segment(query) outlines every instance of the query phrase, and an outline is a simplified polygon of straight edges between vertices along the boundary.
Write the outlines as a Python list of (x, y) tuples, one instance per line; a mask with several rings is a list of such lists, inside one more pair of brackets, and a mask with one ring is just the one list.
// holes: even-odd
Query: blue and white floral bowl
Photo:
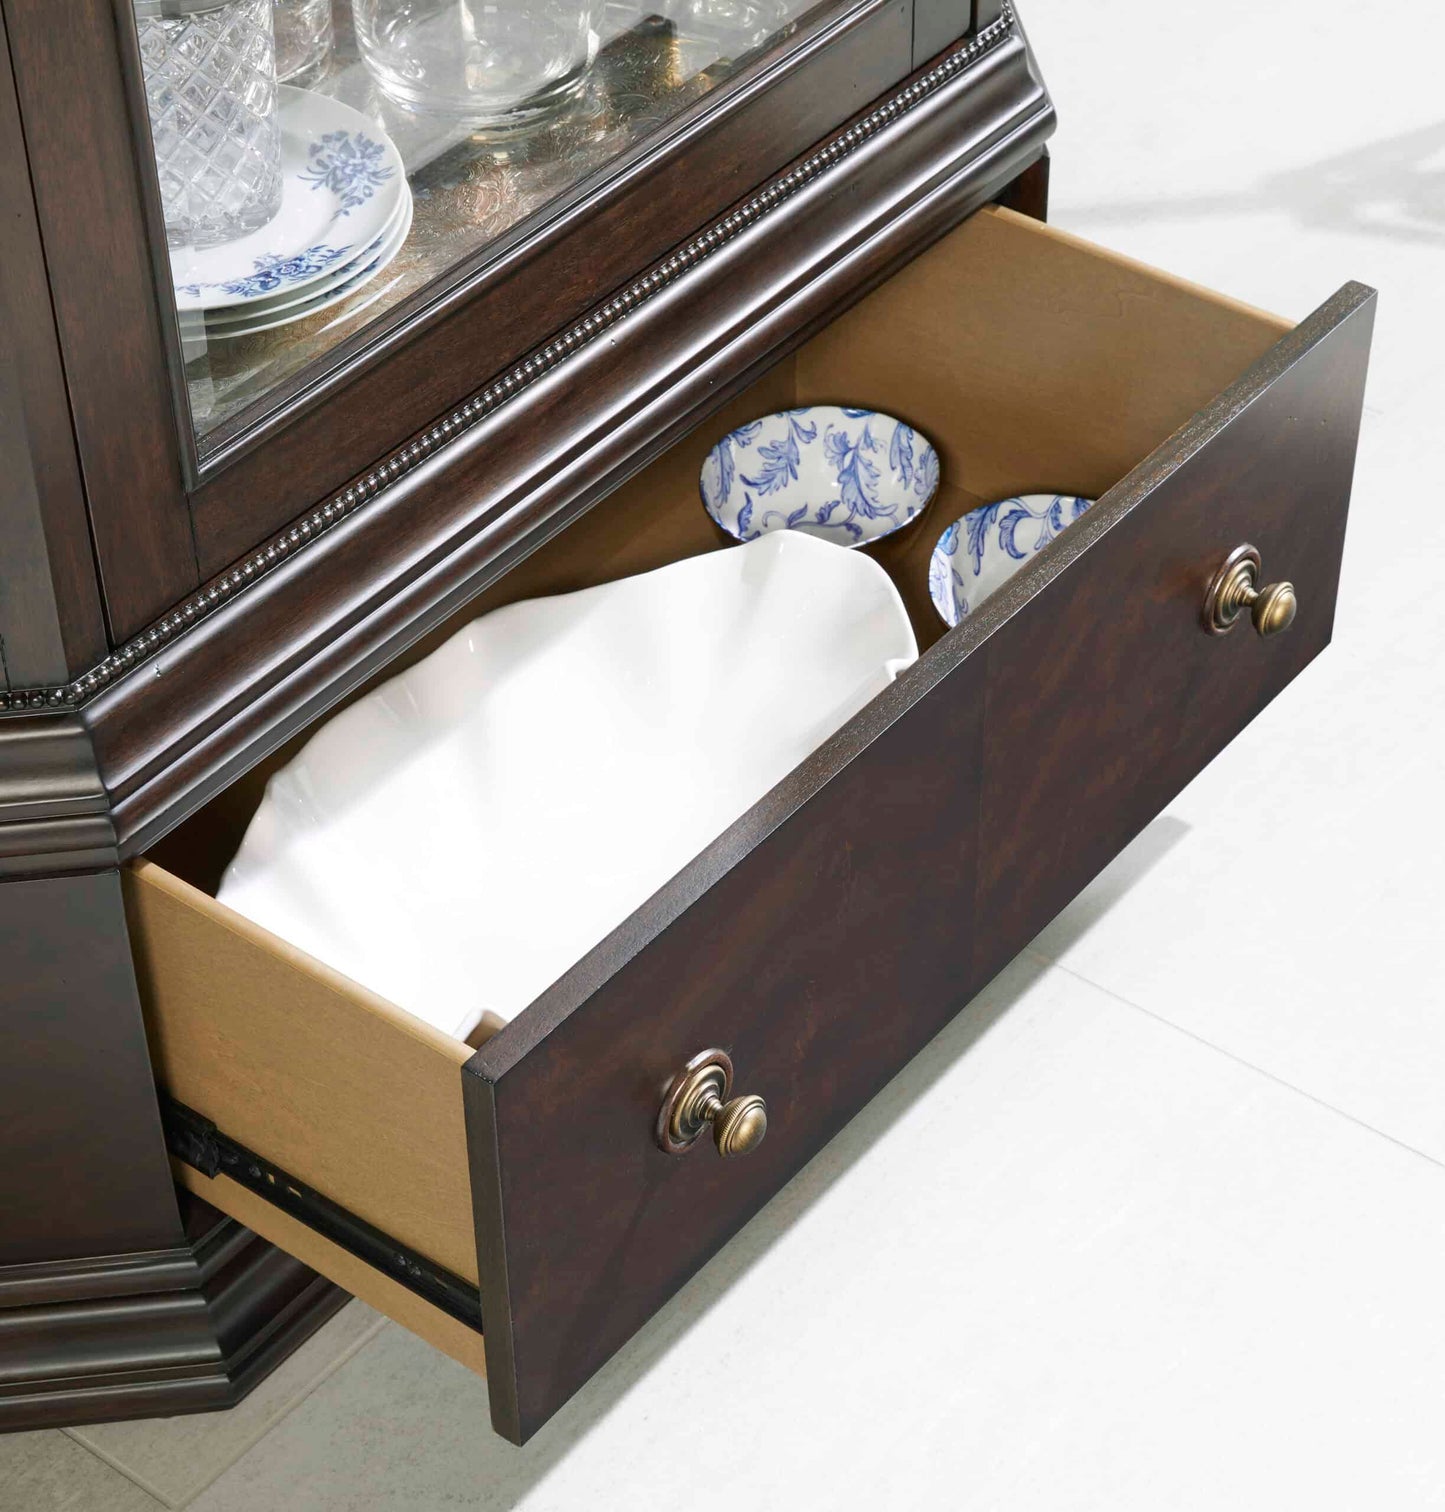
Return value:
[(924, 511), (940, 481), (938, 455), (927, 439), (904, 422), (868, 409), (814, 406), (780, 412), (739, 427), (717, 443), (704, 462), (700, 480), (701, 501), (714, 520), (728, 533), (744, 543), (776, 530), (795, 530), (850, 547), (877, 540), (908, 524)]
[(1094, 500), (1059, 494), (1015, 496), (976, 509), (950, 525), (936, 544), (930, 563), (929, 586), (931, 601), (946, 624), (953, 628), (1012, 577), (1032, 554), (1040, 551), (1090, 508)]

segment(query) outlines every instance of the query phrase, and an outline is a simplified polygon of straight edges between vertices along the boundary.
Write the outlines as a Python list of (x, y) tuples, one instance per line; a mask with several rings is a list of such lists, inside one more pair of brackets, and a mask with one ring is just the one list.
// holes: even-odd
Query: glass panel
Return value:
[(402, 301), (575, 187), (790, 33), (818, 0), (667, 0), (662, 9), (621, 0), (215, 0), (134, 0), (195, 430), (203, 448), (256, 402)]

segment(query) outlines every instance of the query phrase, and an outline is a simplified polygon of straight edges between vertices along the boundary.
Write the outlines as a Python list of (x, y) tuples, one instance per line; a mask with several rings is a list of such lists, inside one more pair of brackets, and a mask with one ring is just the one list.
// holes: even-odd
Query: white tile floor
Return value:
[(1335, 645), (1043, 937), (525, 1449), (514, 1451), (486, 1432), (484, 1387), (446, 1360), (354, 1304), (237, 1414), (0, 1439), (2, 1512), (125, 1512), (188, 1505), (200, 1512), (377, 1512), (450, 1508), (620, 1509), (726, 1495), (751, 1508), (1396, 1509), (1445, 1506), (1445, 1017), (1440, 882), (1445, 675), (1437, 584), (1445, 580), (1445, 515), (1425, 441), (1445, 400), (1445, 127), (1437, 82), (1445, 16), (1420, 0), (1372, 14), (1286, 0), (1212, 10), (1121, 0), (1025, 0), (1025, 15), (1059, 106), (1052, 216), (1059, 225), (1296, 317), (1352, 276), (1383, 293)]

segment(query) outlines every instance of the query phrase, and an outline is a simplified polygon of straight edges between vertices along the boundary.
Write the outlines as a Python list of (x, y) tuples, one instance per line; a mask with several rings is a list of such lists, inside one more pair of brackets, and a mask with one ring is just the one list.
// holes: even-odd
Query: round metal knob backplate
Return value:
[(677, 1155), (687, 1152), (710, 1125), (718, 1152), (726, 1158), (748, 1153), (760, 1144), (768, 1127), (765, 1101), (754, 1093), (729, 1100), (733, 1082), (732, 1060), (721, 1049), (711, 1049), (694, 1056), (672, 1081), (661, 1103), (656, 1126), (656, 1141), (666, 1153)]

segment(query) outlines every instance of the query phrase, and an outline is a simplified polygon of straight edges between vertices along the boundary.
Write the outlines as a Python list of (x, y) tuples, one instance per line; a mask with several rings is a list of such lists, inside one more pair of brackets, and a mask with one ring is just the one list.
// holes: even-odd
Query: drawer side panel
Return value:
[(478, 1279), (458, 1069), (472, 1052), (303, 954), (149, 862), (125, 869), (126, 900), (153, 1063), (163, 1091), (215, 1123), (221, 1130), (399, 1241), (469, 1281)]
[(1019, 493), (1069, 491), (1097, 499), (1266, 354), (1292, 324), (1002, 208), (987, 208), (907, 265), (841, 320), (812, 339), (797, 355), (797, 402), (864, 405), (906, 418), (939, 446), (944, 478), (984, 501)]

